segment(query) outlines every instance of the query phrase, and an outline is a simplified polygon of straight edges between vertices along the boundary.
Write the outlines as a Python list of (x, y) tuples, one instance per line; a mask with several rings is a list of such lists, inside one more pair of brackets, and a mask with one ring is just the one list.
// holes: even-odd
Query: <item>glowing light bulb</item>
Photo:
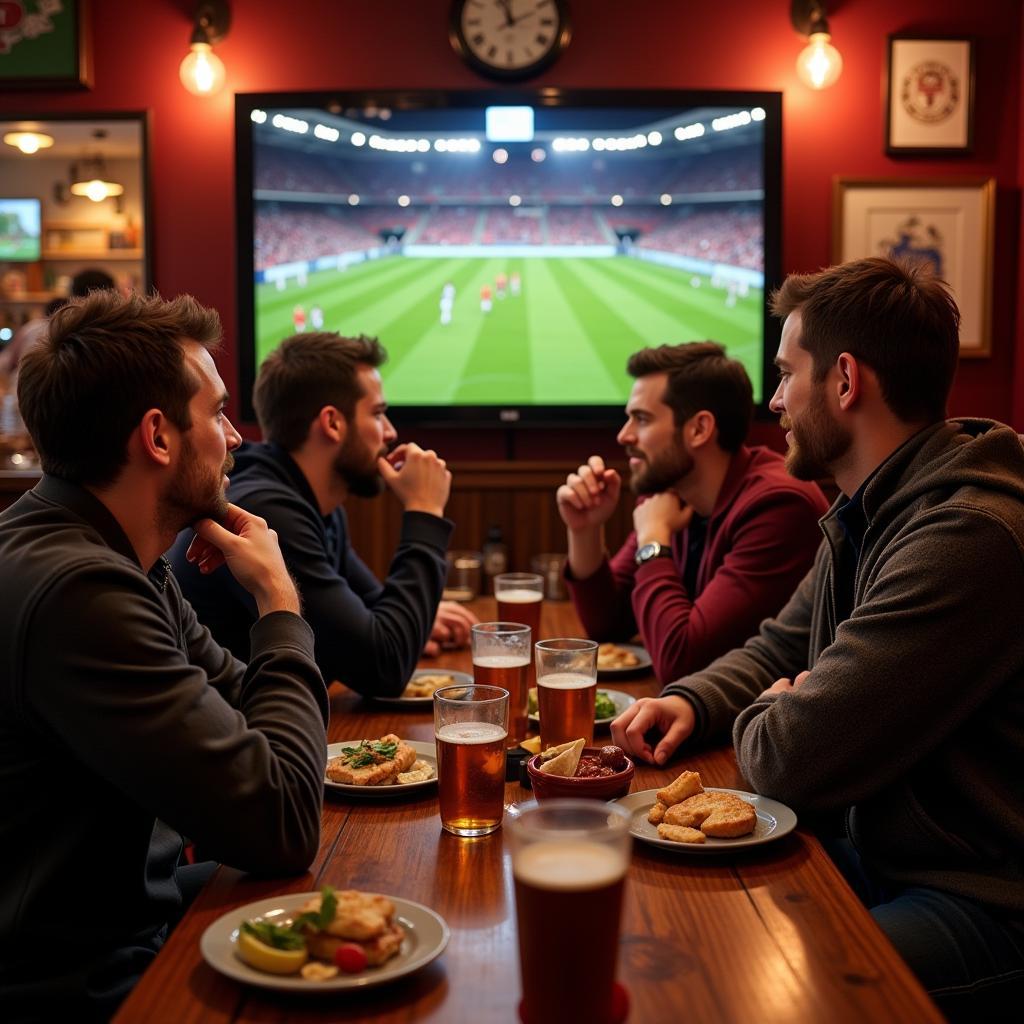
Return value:
[(195, 42), (191, 44), (190, 52), (182, 61), (179, 70), (180, 79), (187, 90), (196, 95), (205, 96), (215, 93), (223, 86), (225, 78), (225, 66), (212, 50), (210, 44), (203, 42)]
[(6, 133), (3, 137), (4, 142), (19, 149), (24, 155), (32, 155), (40, 150), (53, 146), (54, 142), (53, 137), (42, 133), (27, 131), (17, 131)]
[(810, 35), (808, 44), (798, 56), (796, 63), (797, 75), (804, 84), (814, 89), (823, 89), (832, 85), (839, 77), (842, 70), (842, 58), (839, 52), (830, 42), (830, 35), (825, 32), (815, 32)]

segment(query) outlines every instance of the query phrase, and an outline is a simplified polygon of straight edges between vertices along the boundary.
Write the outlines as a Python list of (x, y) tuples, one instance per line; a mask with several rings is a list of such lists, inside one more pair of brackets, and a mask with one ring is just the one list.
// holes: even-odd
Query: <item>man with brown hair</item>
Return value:
[(743, 366), (712, 341), (643, 349), (631, 356), (626, 369), (636, 380), (626, 409), (627, 421), (617, 437), (629, 457), (632, 491), (641, 497), (633, 512), (634, 531), (613, 559), (605, 553), (603, 527), (616, 507), (622, 487), (619, 474), (594, 455), (557, 492), (558, 509), (568, 529), (567, 583), (588, 635), (603, 640), (630, 639), (639, 629), (659, 679), (665, 683), (703, 666), (750, 635), (762, 619), (777, 612), (811, 564), (820, 539), (815, 522), (828, 506), (816, 483), (795, 481), (784, 470), (782, 457), (769, 449), (744, 445), (753, 412), (752, 387)]
[[(225, 501), (226, 470), (240, 438), (222, 413), (227, 397), (211, 354), (221, 339), (219, 317), (186, 296), (170, 301), (106, 291), (75, 300), (52, 317), (47, 335), (22, 359), (19, 378), (20, 408), (41, 458), (44, 476), (37, 486), (0, 515), (0, 569), (6, 608), (0, 620), (0, 822), (0, 1015), (6, 1020), (106, 1020), (165, 941), (169, 928), (215, 865), (184, 865), (182, 834), (190, 837), (209, 855), (243, 870), (279, 873), (304, 871), (318, 851), (327, 719), (326, 688), (313, 660), (313, 641), (273, 533), (258, 519)], [(197, 555), (208, 567), (223, 563), (256, 602), (259, 616), (245, 665), (215, 643), (193, 615), (161, 554), (186, 524), (195, 524)]]
[[(1024, 994), (1024, 803), (1020, 767), (1024, 760), (1024, 641), (1015, 599), (1024, 589), (1024, 451), (1016, 431), (990, 420), (944, 418), (958, 357), (959, 312), (948, 290), (925, 266), (874, 258), (788, 278), (773, 300), (773, 311), (785, 321), (777, 357), (780, 383), (771, 404), (788, 432), (790, 472), (804, 478), (831, 473), (842, 492), (821, 525), (826, 538), (815, 565), (776, 619), (764, 622), (758, 635), (701, 671), (668, 685), (660, 698), (639, 701), (611, 726), (616, 742), (638, 757), (663, 765), (683, 739), (723, 739), (731, 729), (740, 770), (757, 791), (793, 805), (800, 814), (842, 816), (844, 839), (829, 840), (830, 849), (876, 919), (947, 1014), (957, 1019), (996, 1020)], [(663, 736), (653, 748), (646, 735), (653, 728)]]
[[(326, 679), (339, 680), (365, 696), (400, 696), (425, 645), (465, 644), (475, 616), (462, 606), (440, 600), (446, 573), (445, 553), (452, 526), (442, 515), (449, 495), (451, 475), (438, 455), (411, 443), (394, 447), (397, 435), (387, 416), (379, 369), (387, 354), (376, 339), (315, 332), (288, 337), (262, 363), (254, 389), (254, 405), (266, 442), (241, 447), (231, 479), (231, 496), (241, 506), (265, 519), (278, 535), (287, 564), (303, 596), (304, 614), (316, 637), (316, 657)], [(211, 573), (188, 557), (190, 536), (181, 536), (170, 555), (174, 569), (199, 618), (223, 644), (236, 652), (246, 647), (255, 612), (250, 595), (225, 571)], [(343, 505), (349, 494), (376, 497), (386, 485), (403, 505), (402, 536), (383, 585), (352, 549)]]

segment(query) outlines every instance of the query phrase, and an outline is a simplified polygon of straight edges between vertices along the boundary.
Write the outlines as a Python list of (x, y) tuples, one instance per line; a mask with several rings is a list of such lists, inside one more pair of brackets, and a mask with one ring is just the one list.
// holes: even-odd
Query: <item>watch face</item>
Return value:
[(453, 13), (452, 40), (456, 48), (471, 65), (492, 76), (506, 78), (520, 78), (537, 72), (552, 62), (568, 41), (568, 23), (563, 4), (557, 0), (457, 0)]

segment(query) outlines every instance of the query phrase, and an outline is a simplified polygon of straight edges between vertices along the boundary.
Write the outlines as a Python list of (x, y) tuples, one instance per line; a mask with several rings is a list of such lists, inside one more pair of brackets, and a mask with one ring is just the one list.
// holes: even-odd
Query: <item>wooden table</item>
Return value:
[[(115, 1018), (118, 1024), (165, 1022), (343, 1021), (513, 1022), (520, 989), (512, 878), (502, 830), (480, 840), (460, 840), (441, 830), (434, 787), (409, 800), (325, 799), (320, 852), (309, 873), (295, 879), (254, 880), (225, 867), (211, 880)], [(772, 844), (723, 857), (673, 855), (636, 841), (627, 882), (618, 977), (631, 991), (631, 1024), (666, 1022), (926, 1022), (943, 1018), (810, 833), (799, 830)], [(324, 883), (387, 893), (431, 906), (447, 920), (453, 936), (445, 954), (420, 972), (374, 990), (297, 997), (248, 988), (219, 975), (200, 958), (199, 937), (222, 914), (251, 901), (282, 894), (316, 890)], [(409, 739), (432, 740), (432, 715), (370, 702), (337, 685), (332, 688), (331, 741), (377, 736), (393, 731)], [(661, 786), (685, 767), (700, 770), (705, 784), (746, 789), (729, 748), (678, 758), (666, 770), (638, 766), (633, 791)], [(546, 602), (543, 621), (547, 636), (581, 635), (571, 605)], [(653, 675), (604, 684), (640, 697), (658, 693)], [(469, 652), (456, 652), (429, 662), (449, 668), (469, 668)], [(507, 803), (523, 802), (533, 795), (516, 784), (507, 784)], [(494, 601), (484, 598), (476, 604), (482, 619), (494, 616)]]

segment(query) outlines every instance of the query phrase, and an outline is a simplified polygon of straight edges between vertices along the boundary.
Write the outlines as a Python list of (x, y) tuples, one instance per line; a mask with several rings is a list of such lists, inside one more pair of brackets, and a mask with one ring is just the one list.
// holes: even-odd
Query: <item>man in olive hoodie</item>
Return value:
[[(776, 619), (765, 621), (756, 637), (699, 672), (667, 685), (660, 698), (638, 702), (612, 725), (616, 743), (661, 765), (683, 740), (720, 740), (731, 726), (739, 767), (755, 789), (809, 813), (843, 820), (845, 836), (829, 846), (875, 918), (948, 1015), (978, 1018), (1024, 993), (1024, 637), (1014, 596), (1024, 591), (1024, 450), (1016, 432), (993, 421), (944, 419), (958, 353), (959, 312), (947, 290), (921, 266), (867, 258), (813, 274), (789, 277), (773, 299), (774, 312), (785, 320), (777, 359), (781, 380), (771, 404), (787, 432), (789, 470), (803, 480), (831, 473), (842, 493), (821, 523), (825, 538), (813, 568)], [(645, 736), (652, 728), (662, 736), (652, 749)]]

